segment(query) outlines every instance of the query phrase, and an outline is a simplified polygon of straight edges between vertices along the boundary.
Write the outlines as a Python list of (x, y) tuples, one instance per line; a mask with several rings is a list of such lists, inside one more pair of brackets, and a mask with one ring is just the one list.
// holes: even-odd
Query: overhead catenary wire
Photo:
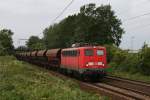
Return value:
[[(58, 15), (53, 19), (55, 20), (52, 20), (51, 24), (52, 24), (65, 12), (70, 6), (74, 1), (75, 0), (71, 0), (71, 1)], [(128, 20), (133, 20), (140, 17), (147, 15), (149, 15), (150, 13), (150, 12), (145, 14), (144, 14), (132, 17), (124, 20), (123, 22), (130, 21)], [(110, 4), (110, 0), (108, 0), (109, 6)], [(42, 34), (41, 32), (38, 36), (41, 34)]]
[[(144, 16), (146, 16), (150, 15), (150, 12), (146, 13), (139, 15), (131, 17), (123, 21), (123, 23), (127, 23), (126, 22), (134, 20), (140, 18)], [(148, 26), (150, 26), (150, 24), (147, 24), (141, 27), (139, 25), (138, 27), (130, 28), (129, 30), (137, 28), (139, 29), (144, 28)]]
[[(52, 24), (65, 12), (70, 6), (74, 1), (75, 0), (71, 0), (71, 1), (58, 15), (53, 19), (55, 20), (52, 20), (51, 24)], [(124, 20), (123, 22), (125, 22), (133, 20), (140, 18), (144, 16), (150, 15), (150, 12), (146, 13), (140, 15), (134, 16)], [(110, 5), (110, 0), (108, 0), (108, 1)], [(41, 32), (38, 36), (41, 34), (42, 34)]]
[[(142, 18), (144, 16), (150, 15), (150, 12), (144, 13), (140, 15), (134, 16), (133, 17), (130, 17), (126, 19), (122, 19), (122, 21), (124, 24), (128, 24), (128, 22), (134, 20), (136, 21), (138, 18)], [(146, 0), (144, 1), (142, 0), (142, 5), (143, 5), (143, 3), (146, 3), (146, 4), (150, 3), (148, 0)], [(140, 29), (143, 28), (143, 26), (139, 27), (138, 29)], [(149, 24), (148, 25), (144, 25), (145, 27), (150, 26)], [(141, 4), (141, 3), (138, 3), (136, 4), (137, 5)], [(136, 27), (133, 28), (130, 28), (130, 29), (135, 29)], [(121, 13), (119, 13), (119, 15), (122, 14), (122, 12)], [(127, 9), (125, 11), (128, 11)], [(126, 12), (123, 12), (123, 13), (126, 13)], [(147, 2), (147, 3), (146, 2)]]
[(136, 27), (130, 28), (128, 28), (126, 29), (131, 30), (135, 29), (138, 30), (136, 29), (140, 30), (138, 29), (142, 30), (140, 29), (146, 28), (150, 26), (150, 24), (145, 24), (147, 25), (142, 25), (142, 28), (140, 25)]
[(55, 16), (57, 17), (52, 21), (52, 24), (64, 13), (71, 5), (74, 1), (75, 0), (71, 0), (71, 2), (61, 11), (63, 12), (59, 12), (61, 13), (57, 15), (59, 16)]
[[(71, 6), (74, 1), (75, 0), (71, 0), (71, 1), (59, 14), (53, 19), (55, 20), (52, 20), (51, 24), (53, 24), (65, 11)], [(41, 33), (39, 34), (37, 35), (39, 36), (41, 34), (43, 34)]]
[(123, 21), (124, 22), (132, 20), (145, 16), (150, 15), (150, 12), (146, 13), (132, 17), (129, 18)]

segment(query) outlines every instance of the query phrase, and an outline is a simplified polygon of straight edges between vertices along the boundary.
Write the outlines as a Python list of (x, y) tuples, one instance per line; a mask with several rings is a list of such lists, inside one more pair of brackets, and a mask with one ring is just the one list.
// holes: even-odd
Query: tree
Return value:
[(4, 50), (5, 50), (2, 44), (1, 43), (0, 41), (0, 56), (4, 55)]
[[(7, 29), (4, 29), (0, 31), (0, 42), (1, 54), (5, 55), (8, 54), (12, 54), (14, 50), (14, 48), (12, 38), (13, 32), (11, 30)], [(2, 52), (3, 52), (3, 53), (2, 54)]]
[(62, 22), (53, 25), (45, 29), (43, 33), (44, 35), (44, 39), (46, 46), (46, 47), (50, 48), (67, 47), (71, 44), (77, 42), (96, 43), (101, 44), (99, 45), (109, 44), (113, 44), (117, 46), (121, 43), (121, 38), (124, 31), (120, 24), (122, 24), (120, 19), (118, 19), (113, 10), (112, 10), (110, 5), (101, 5), (100, 7), (96, 7), (96, 5), (94, 4), (87, 4), (89, 5), (85, 5), (80, 8), (80, 12), (77, 14), (76, 14), (69, 16), (61, 21)]
[(27, 42), (26, 44), (28, 48), (28, 49), (33, 50), (38, 50), (46, 48), (45, 47), (43, 41), (43, 40), (36, 36), (31, 36)]
[(95, 42), (101, 44), (114, 44), (118, 46), (120, 46), (119, 45), (121, 41), (122, 34), (124, 33), (123, 29), (121, 27), (121, 20), (118, 19), (115, 15), (114, 11), (111, 10), (111, 6), (109, 5), (101, 5), (100, 7), (96, 7), (96, 5), (94, 4), (89, 4), (81, 7), (79, 15), (80, 16), (79, 23), (80, 21), (79, 26), (81, 30), (82, 33), (83, 31), (85, 35), (84, 36), (86, 42)]

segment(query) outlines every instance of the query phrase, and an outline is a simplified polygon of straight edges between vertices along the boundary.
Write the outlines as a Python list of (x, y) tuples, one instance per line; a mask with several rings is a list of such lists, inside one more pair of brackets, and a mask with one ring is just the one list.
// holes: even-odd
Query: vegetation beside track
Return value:
[(140, 51), (136, 53), (130, 52), (127, 50), (122, 50), (116, 47), (107, 45), (106, 44), (107, 50), (108, 61), (110, 68), (109, 74), (110, 73), (113, 75), (120, 77), (128, 78), (130, 79), (143, 81), (150, 82), (150, 47), (148, 47), (145, 43), (144, 45)]
[(129, 79), (134, 80), (146, 82), (150, 83), (150, 76), (147, 76), (139, 73), (135, 73), (135, 74), (127, 72), (119, 71), (112, 71), (114, 72), (110, 74), (114, 76), (115, 76)]
[(101, 100), (106, 98), (104, 97), (100, 97), (100, 96), (89, 91), (89, 93), (86, 92), (81, 90), (80, 89), (79, 85), (70, 80), (64, 80), (52, 75), (46, 70), (39, 68), (35, 66), (28, 64), (24, 62), (18, 61), (13, 57), (8, 56), (6, 57), (0, 57), (0, 100)]

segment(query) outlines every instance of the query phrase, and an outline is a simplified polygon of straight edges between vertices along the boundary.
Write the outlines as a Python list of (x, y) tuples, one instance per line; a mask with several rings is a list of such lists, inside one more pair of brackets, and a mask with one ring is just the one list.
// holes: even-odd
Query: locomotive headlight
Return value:
[(98, 62), (98, 65), (103, 65), (103, 63), (102, 62)]
[(88, 67), (89, 66), (87, 62), (86, 66)]

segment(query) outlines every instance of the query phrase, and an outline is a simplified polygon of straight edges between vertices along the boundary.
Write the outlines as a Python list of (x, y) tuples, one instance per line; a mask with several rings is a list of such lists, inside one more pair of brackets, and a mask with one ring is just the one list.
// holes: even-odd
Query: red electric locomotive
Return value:
[(84, 47), (69, 48), (65, 49), (62, 50), (61, 61), (61, 68), (67, 69), (72, 73), (77, 72), (80, 77), (92, 76), (103, 77), (105, 74), (105, 69), (107, 68), (106, 55), (106, 51), (105, 47), (97, 46), (86, 46)]

